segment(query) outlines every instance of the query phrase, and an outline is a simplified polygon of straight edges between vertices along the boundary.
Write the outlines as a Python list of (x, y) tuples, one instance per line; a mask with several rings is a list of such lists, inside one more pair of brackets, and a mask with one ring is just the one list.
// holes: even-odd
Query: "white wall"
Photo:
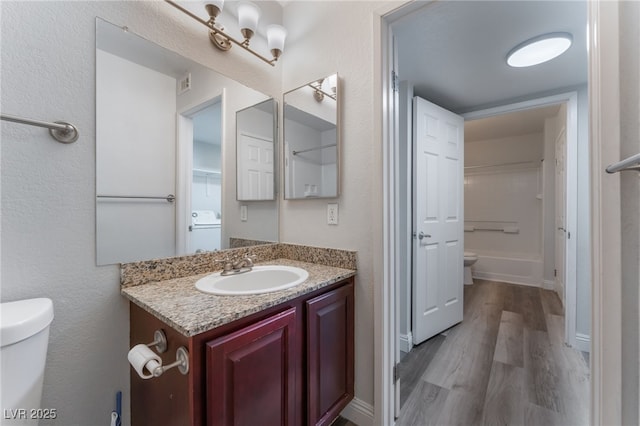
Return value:
[[(543, 133), (532, 133), (512, 136), (498, 139), (465, 141), (464, 203), (465, 227), (465, 250), (478, 254), (478, 262), (471, 268), (475, 277), (527, 285), (542, 286), (542, 177)], [(485, 230), (509, 228), (510, 232)]]
[[(321, 150), (306, 152), (293, 155), (293, 150), (303, 150), (320, 146), (322, 142), (322, 133), (311, 127), (292, 120), (285, 119), (285, 125), (287, 130), (286, 139), (286, 152), (288, 156), (288, 160), (285, 167), (289, 174), (289, 188), (288, 197), (321, 196), (323, 192), (322, 177), (322, 162), (323, 154)], [(315, 188), (315, 192), (311, 189), (307, 188)], [(295, 141), (294, 145), (290, 141)]]
[[(330, 98), (326, 97), (320, 102), (316, 101), (314, 97), (315, 90), (307, 85), (286, 93), (286, 104), (294, 107), (301, 111), (304, 111), (311, 115), (321, 118), (323, 120), (336, 125), (337, 109), (337, 102)], [(288, 51), (286, 55), (290, 56)]]
[[(620, 177), (621, 192), (622, 256), (621, 260), (622, 284), (622, 363), (624, 370), (622, 381), (622, 424), (638, 424), (640, 415), (639, 367), (638, 362), (639, 358), (640, 322), (638, 302), (640, 298), (639, 290), (640, 276), (640, 181), (637, 172), (621, 172)], [(620, 104), (621, 123), (620, 132), (620, 160), (640, 152), (640, 29), (638, 25), (640, 21), (640, 2), (620, 2), (620, 44), (621, 52), (629, 52), (621, 55)]]
[(95, 17), (100, 16), (118, 25), (126, 25), (133, 32), (266, 93), (281, 94), (281, 64), (273, 68), (238, 50), (222, 53), (212, 47), (201, 25), (184, 16), (163, 2), (1, 2), (1, 110), (5, 113), (45, 120), (68, 120), (79, 128), (80, 138), (75, 144), (65, 145), (55, 142), (44, 129), (2, 122), (1, 173), (2, 194), (1, 279), (2, 301), (44, 296), (53, 298), (55, 318), (52, 324), (44, 383), (43, 407), (58, 409), (58, 419), (50, 424), (80, 426), (108, 424), (110, 412), (115, 406), (115, 391), (124, 390), (125, 425), (129, 423), (129, 367), (126, 360), (129, 330), (128, 304), (119, 291), (119, 269), (116, 265), (96, 267), (95, 258)]
[[(319, 150), (322, 154), (321, 183), (321, 196), (326, 196), (326, 197), (335, 195), (338, 187), (337, 160), (337, 147), (336, 147)], [(334, 130), (326, 130), (321, 133), (321, 146), (325, 146), (337, 144), (337, 132)]]
[[(465, 232), (465, 250), (507, 257), (541, 258), (541, 240), (542, 200), (536, 197), (541, 193), (540, 176), (543, 142), (542, 134), (536, 133), (497, 139), (465, 142), (465, 226), (471, 225), (477, 228), (512, 227), (518, 228), (519, 232), (515, 234), (493, 231), (481, 231)], [(493, 166), (520, 162), (528, 163), (505, 166)], [(490, 165), (491, 167), (468, 168), (470, 167)]]
[(385, 4), (381, 2), (339, 2), (311, 1), (289, 3), (284, 9), (284, 21), (291, 41), (283, 58), (283, 89), (289, 90), (337, 71), (340, 75), (343, 100), (342, 109), (341, 194), (337, 201), (339, 205), (339, 225), (331, 226), (326, 223), (327, 200), (286, 200), (281, 203), (281, 241), (358, 250), (358, 274), (356, 278), (356, 315), (355, 326), (356, 334), (355, 395), (361, 407), (370, 407), (374, 401), (374, 305), (374, 288), (382, 288), (382, 248), (378, 244), (382, 234), (382, 163), (380, 140), (380, 117), (374, 114), (373, 106), (379, 95), (379, 88), (374, 86), (373, 75), (374, 41), (371, 36), (373, 13)]

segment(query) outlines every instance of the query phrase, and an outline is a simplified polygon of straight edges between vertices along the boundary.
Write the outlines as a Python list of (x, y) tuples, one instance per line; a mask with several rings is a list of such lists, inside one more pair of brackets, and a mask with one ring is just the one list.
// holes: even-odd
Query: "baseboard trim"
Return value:
[(555, 288), (555, 281), (553, 280), (544, 280), (543, 285), (544, 289), (550, 290), (554, 290)]
[(354, 423), (360, 426), (373, 426), (374, 422), (374, 407), (371, 405), (355, 397), (354, 398), (341, 413), (341, 416)]
[(505, 274), (494, 273), (480, 272), (473, 272), (473, 278), (478, 279), (508, 283), (536, 287), (540, 288), (543, 285), (539, 282), (530, 277)]
[(399, 341), (400, 351), (407, 353), (409, 353), (411, 350), (413, 346), (413, 342), (412, 333), (410, 332), (407, 334), (401, 334), (399, 338)]
[(590, 353), (590, 348), (591, 340), (589, 335), (584, 334), (580, 333), (576, 333), (575, 338), (575, 349), (577, 349), (584, 352)]

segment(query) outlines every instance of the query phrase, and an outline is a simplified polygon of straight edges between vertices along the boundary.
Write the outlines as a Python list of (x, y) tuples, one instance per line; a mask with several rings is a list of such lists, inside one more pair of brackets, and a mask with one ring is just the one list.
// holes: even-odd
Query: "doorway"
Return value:
[(222, 136), (222, 96), (218, 96), (191, 108), (178, 113), (179, 157), (178, 164), (179, 199), (177, 226), (177, 253), (190, 254), (221, 249), (222, 209), (222, 150), (221, 146)]
[[(465, 120), (480, 118), (482, 116), (490, 116), (506, 109), (505, 105), (514, 110), (530, 108), (534, 105), (530, 99), (536, 99), (543, 104), (566, 102), (573, 102), (573, 107), (570, 119), (577, 123), (578, 109), (578, 98), (580, 98), (581, 112), (581, 116), (585, 118), (587, 105), (586, 100), (586, 76), (585, 77), (584, 83), (577, 88), (577, 95), (575, 92), (565, 97), (567, 88), (573, 87), (571, 85), (565, 86), (564, 90), (549, 88), (550, 89), (539, 88), (537, 92), (533, 91), (528, 94), (523, 94), (508, 96), (502, 100), (490, 101), (473, 106), (463, 106), (465, 95), (458, 92), (445, 90), (436, 83), (433, 83), (431, 89), (435, 97), (439, 96), (442, 99), (450, 101), (458, 105), (453, 108), (447, 108), (459, 111), (465, 118)], [(569, 282), (573, 280), (575, 282), (578, 275), (582, 274), (584, 288), (589, 294), (589, 268), (588, 255), (589, 251), (588, 218), (582, 222), (583, 227), (580, 231), (580, 224), (575, 220), (569, 225), (571, 215), (576, 213), (578, 207), (577, 190), (572, 194), (567, 192), (567, 206), (574, 211), (567, 211), (568, 215), (566, 219), (569, 227), (573, 226), (572, 230), (566, 227), (567, 231), (567, 236), (571, 231), (572, 241), (568, 244), (575, 244), (575, 248), (572, 253), (568, 252), (566, 266), (564, 273), (568, 276), (565, 281), (569, 289)], [(398, 32), (396, 30), (402, 26), (409, 24), (414, 15), (420, 15), (420, 20), (431, 13), (443, 23), (440, 25), (450, 25), (451, 22), (455, 22), (459, 25), (463, 25), (463, 19), (459, 17), (448, 19), (442, 17), (447, 13), (444, 9), (448, 7), (448, 2), (444, 2), (433, 5), (429, 4), (420, 8), (415, 5), (411, 6), (412, 11), (407, 12), (407, 10), (398, 12), (395, 20), (391, 18), (386, 21), (390, 24), (389, 45), (389, 52), (392, 52), (391, 46), (396, 42), (401, 46), (406, 45), (397, 36)], [(447, 49), (445, 45), (440, 48), (433, 51), (434, 55), (425, 52), (421, 55), (414, 55), (426, 57), (429, 64), (425, 66), (431, 69), (436, 68), (440, 68), (443, 75), (448, 78), (455, 78), (455, 75), (461, 73), (470, 79), (475, 81), (477, 87), (481, 86), (485, 83), (477, 74), (479, 74), (469, 62), (474, 61), (471, 57), (457, 55), (455, 59), (458, 60), (457, 67), (452, 67), (447, 64), (447, 58), (442, 59), (441, 56), (446, 54)], [(580, 167), (584, 173), (588, 168), (588, 155), (585, 157), (579, 157), (576, 149), (573, 153), (568, 153), (567, 158), (567, 174), (576, 174)], [(578, 137), (578, 133), (581, 133), (581, 140), (585, 142), (584, 148), (588, 151), (586, 130), (586, 120), (581, 123), (585, 126), (578, 130), (577, 124), (572, 130), (567, 129), (567, 134), (568, 144), (571, 137), (575, 138), (573, 147), (576, 148)], [(576, 327), (575, 310), (581, 302), (575, 301), (567, 306), (567, 329)], [(396, 82), (395, 86), (400, 88), (401, 96), (403, 85), (402, 80), (404, 79), (401, 59), (400, 62), (401, 67), (392, 67), (393, 60), (390, 60), (388, 66), (399, 74), (400, 83), (393, 77), (392, 81)], [(397, 174), (406, 162), (396, 157), (394, 161), (395, 179), (403, 182), (403, 177)], [(405, 335), (403, 340), (396, 339), (392, 342), (393, 346), (398, 347), (402, 344), (407, 345), (411, 340), (409, 336)], [(425, 83), (422, 82), (423, 87), (409, 80), (409, 84), (416, 94), (420, 90), (425, 90)], [(476, 19), (471, 26), (476, 29), (480, 27), (486, 27), (487, 23), (482, 21), (482, 19)], [(576, 259), (579, 255), (579, 247), (586, 255), (583, 259), (585, 263), (578, 265)], [(396, 122), (394, 125), (395, 129), (390, 129), (390, 135), (397, 131), (402, 132), (403, 124)], [(582, 337), (583, 347), (588, 350), (589, 345), (588, 334), (577, 337)], [(394, 272), (401, 271), (406, 268), (404, 264), (400, 264), (396, 263), (393, 267)], [(467, 90), (467, 98), (473, 98), (480, 90)], [(402, 235), (411, 235), (404, 229), (398, 229), (396, 226), (395, 233)], [(437, 39), (442, 43), (446, 43), (447, 37), (440, 33)], [(584, 211), (588, 211), (589, 207), (588, 195), (582, 202), (587, 207)], [(395, 97), (395, 109), (399, 104), (402, 109), (402, 101)], [(402, 318), (407, 317), (401, 312), (396, 311), (396, 316)], [(576, 335), (575, 331), (566, 335), (575, 340)], [(584, 74), (586, 74), (586, 52), (584, 52)], [(401, 335), (399, 324), (396, 323), (395, 332)], [(399, 293), (395, 298), (397, 301), (402, 302), (403, 298)], [(456, 6), (462, 8), (469, 7), (467, 4), (460, 3)], [(421, 28), (430, 28), (431, 24), (424, 25), (424, 20), (422, 22)], [(588, 192), (588, 181), (581, 190)], [(590, 300), (586, 304), (587, 307), (586, 312), (590, 312)], [(412, 46), (423, 45), (423, 43), (416, 41)], [(548, 96), (549, 91), (561, 94)], [(476, 7), (485, 2), (474, 2)], [(472, 13), (475, 18), (479, 18), (480, 14)], [(503, 5), (508, 9), (513, 7), (513, 5)], [(394, 352), (398, 355), (398, 350), (390, 350), (390, 353)], [(586, 23), (586, 8), (585, 6), (584, 21)], [(459, 58), (468, 58), (466, 63)], [(581, 245), (576, 244), (578, 240), (581, 240)], [(573, 132), (573, 136), (569, 136), (568, 132)], [(454, 26), (454, 31), (460, 30)], [(413, 36), (420, 38), (414, 32)], [(388, 56), (393, 59), (393, 53)], [(529, 17), (534, 16), (536, 14), (530, 14)], [(571, 145), (567, 149), (572, 150)], [(567, 98), (573, 97), (572, 101)], [(516, 13), (512, 8), (511, 12)], [(479, 51), (479, 56), (483, 53)], [(397, 156), (397, 151), (393, 154)], [(568, 312), (573, 309), (573, 313)], [(589, 323), (589, 318), (585, 321)], [(579, 158), (582, 162), (578, 163)], [(390, 199), (394, 199), (393, 195)], [(471, 62), (475, 65), (476, 62)], [(524, 101), (521, 99), (528, 99)]]

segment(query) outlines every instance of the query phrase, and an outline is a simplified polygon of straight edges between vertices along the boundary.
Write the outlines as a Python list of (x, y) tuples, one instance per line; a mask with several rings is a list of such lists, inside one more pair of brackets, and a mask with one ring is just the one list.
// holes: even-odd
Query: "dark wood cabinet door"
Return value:
[(296, 335), (296, 308), (292, 308), (231, 333), (206, 343), (207, 383), (206, 387), (207, 425), (242, 426), (269, 425), (295, 425), (295, 385), (296, 359), (295, 355)]
[(344, 286), (314, 298), (306, 302), (307, 328), (307, 411), (308, 425), (328, 425), (334, 420), (353, 397), (354, 391), (354, 302), (353, 283)]

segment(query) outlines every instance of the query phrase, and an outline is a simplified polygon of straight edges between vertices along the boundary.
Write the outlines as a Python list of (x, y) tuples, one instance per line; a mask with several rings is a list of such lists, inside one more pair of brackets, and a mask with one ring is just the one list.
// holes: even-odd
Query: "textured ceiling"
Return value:
[[(522, 99), (538, 94), (553, 92), (587, 83), (587, 52), (586, 45), (587, 7), (584, 1), (439, 1), (427, 5), (391, 24), (398, 43), (399, 79), (412, 82), (416, 94), (454, 112), (460, 113)], [(515, 46), (528, 39), (549, 32), (570, 32), (574, 38), (573, 45), (565, 54), (547, 63), (527, 68), (511, 68), (506, 63), (506, 55)]]

